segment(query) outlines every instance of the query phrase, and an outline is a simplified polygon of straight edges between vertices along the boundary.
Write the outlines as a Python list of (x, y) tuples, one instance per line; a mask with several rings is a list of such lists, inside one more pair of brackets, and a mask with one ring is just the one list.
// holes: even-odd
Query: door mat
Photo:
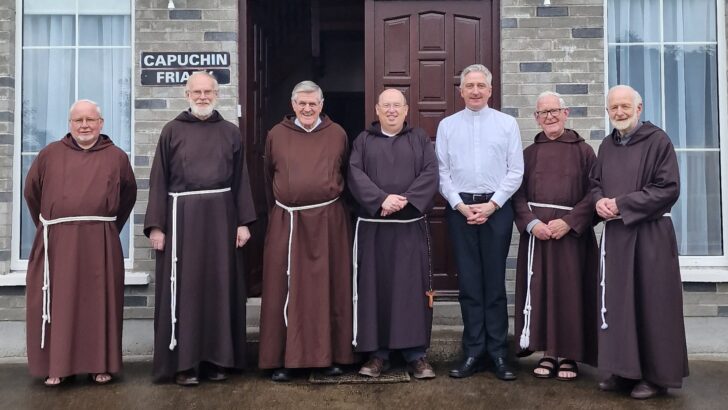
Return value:
[(313, 384), (382, 384), (408, 382), (410, 381), (410, 375), (406, 370), (403, 369), (399, 370), (394, 370), (383, 373), (378, 377), (374, 378), (360, 375), (355, 372), (348, 373), (338, 376), (325, 376), (319, 371), (312, 371), (309, 378), (309, 382)]

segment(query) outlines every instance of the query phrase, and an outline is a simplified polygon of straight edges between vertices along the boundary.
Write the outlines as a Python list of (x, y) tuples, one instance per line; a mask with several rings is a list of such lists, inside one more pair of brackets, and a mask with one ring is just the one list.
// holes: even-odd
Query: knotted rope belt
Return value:
[(175, 333), (176, 324), (177, 320), (176, 316), (177, 294), (177, 264), (178, 260), (177, 253), (177, 220), (178, 198), (183, 196), (202, 195), (220, 193), (231, 191), (230, 187), (227, 188), (178, 192), (170, 192), (167, 194), (173, 198), (172, 207), (171, 258), (170, 288), (171, 298), (170, 306), (171, 310), (171, 338), (169, 350), (174, 350), (177, 344)]
[(79, 216), (65, 217), (47, 220), (40, 214), (39, 219), (43, 226), (44, 260), (44, 273), (42, 291), (43, 297), (42, 314), (41, 337), (41, 349), (44, 349), (45, 331), (46, 323), (51, 324), (51, 301), (50, 278), (50, 268), (48, 256), (48, 227), (52, 225), (80, 221), (109, 222), (116, 221), (117, 216)]
[[(616, 220), (621, 220), (622, 216), (617, 216), (607, 220), (605, 220), (600, 242), (600, 274), (601, 278), (600, 282), (601, 290), (601, 311), (600, 309), (602, 324), (600, 328), (604, 330), (608, 328), (605, 316), (607, 312), (605, 297), (606, 295), (606, 265), (605, 261), (606, 253), (606, 234), (608, 222)], [(664, 217), (671, 217), (671, 213), (666, 213), (661, 216)]]
[[(530, 327), (532, 306), (531, 305), (531, 294), (530, 290), (533, 273), (533, 263), (535, 248), (535, 241), (536, 237), (531, 233), (529, 236), (527, 256), (527, 290), (524, 309), (524, 326), (520, 338), (520, 347), (523, 349), (527, 349), (530, 345)], [(572, 207), (550, 204), (532, 202), (528, 202), (529, 211), (532, 207), (545, 208), (549, 208), (570, 211), (574, 209)]]
[(277, 200), (275, 201), (276, 205), (288, 212), (289, 216), (289, 238), (288, 242), (287, 265), (286, 273), (287, 277), (287, 290), (283, 313), (285, 326), (288, 327), (288, 320), (287, 311), (290, 295), (291, 266), (292, 244), (294, 225), (294, 212), (305, 210), (318, 208), (330, 205), (339, 199), (339, 196), (333, 199), (325, 202), (315, 204), (299, 206), (286, 206)]
[(358, 253), (358, 238), (359, 226), (361, 222), (384, 223), (398, 223), (403, 224), (416, 222), (424, 219), (424, 215), (420, 217), (406, 220), (386, 219), (376, 219), (364, 218), (358, 217), (356, 225), (353, 246), (352, 258), (353, 266), (352, 291), (353, 315), (353, 336), (352, 345), (357, 347), (358, 323)]

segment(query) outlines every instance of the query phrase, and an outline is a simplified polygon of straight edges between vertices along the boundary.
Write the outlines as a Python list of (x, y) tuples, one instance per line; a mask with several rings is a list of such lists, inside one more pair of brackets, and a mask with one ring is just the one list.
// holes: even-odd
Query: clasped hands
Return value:
[(383, 217), (385, 217), (399, 211), (405, 207), (408, 203), (406, 197), (400, 195), (394, 194), (389, 194), (382, 203), (380, 215)]
[(613, 219), (619, 217), (620, 213), (615, 198), (600, 198), (596, 203), (596, 211), (599, 216), (605, 220)]
[(479, 225), (485, 223), (488, 219), (497, 209), (495, 204), (491, 200), (490, 202), (467, 205), (461, 202), (455, 207), (466, 219), (468, 224), (473, 225)]
[(540, 240), (545, 240), (554, 239), (556, 240), (560, 239), (568, 233), (571, 228), (564, 220), (559, 218), (549, 221), (548, 224), (539, 221), (531, 230), (531, 234)]
[[(161, 230), (157, 228), (153, 228), (150, 234), (149, 238), (153, 249), (159, 251), (163, 251), (165, 244), (165, 234)], [(238, 226), (237, 229), (235, 246), (239, 248), (243, 247), (247, 242), (251, 236), (248, 226)]]

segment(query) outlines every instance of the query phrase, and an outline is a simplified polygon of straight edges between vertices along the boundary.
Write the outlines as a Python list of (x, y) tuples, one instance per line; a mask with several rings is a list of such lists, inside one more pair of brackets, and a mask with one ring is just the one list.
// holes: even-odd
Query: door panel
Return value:
[[(489, 106), (500, 108), (499, 0), (447, 1), (381, 1), (367, 0), (365, 9), (366, 95), (367, 107), (373, 107), (380, 92), (387, 88), (397, 88), (405, 94), (409, 105), (408, 124), (424, 129), (435, 142), (437, 125), (442, 118), (464, 108), (458, 87), (460, 71), (469, 64), (484, 63), (493, 73), (493, 95)], [(429, 217), (432, 237), (434, 284), (440, 296), (457, 296), (457, 273), (444, 218), (446, 202), (438, 194), (434, 208)], [(367, 122), (375, 121), (374, 110), (368, 109)]]

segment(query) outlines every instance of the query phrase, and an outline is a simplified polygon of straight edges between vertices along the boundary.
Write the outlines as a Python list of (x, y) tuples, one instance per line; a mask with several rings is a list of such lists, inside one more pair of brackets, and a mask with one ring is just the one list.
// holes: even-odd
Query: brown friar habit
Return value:
[[(352, 347), (351, 230), (349, 214), (343, 203), (344, 175), (348, 147), (345, 130), (325, 116), (321, 116), (322, 122), (310, 133), (294, 124), (295, 117), (289, 116), (269, 131), (266, 146), (266, 173), (273, 198), (288, 207), (295, 207), (320, 204), (340, 197), (329, 205), (292, 212), (293, 232), (291, 240), (290, 269), (290, 286), (288, 285), (289, 235), (291, 231), (291, 214), (277, 204), (271, 207), (265, 243), (260, 332), (259, 368), (281, 368), (326, 367), (334, 363), (345, 364), (354, 362)], [(287, 312), (287, 327), (284, 318), (284, 311)], [(288, 295), (288, 307), (284, 308)]]
[(616, 130), (600, 144), (597, 162), (591, 173), (593, 201), (605, 198), (615, 198), (621, 219), (606, 221), (605, 269), (605, 320), (608, 328), (599, 330), (599, 350), (598, 365), (600, 369), (625, 378), (645, 379), (660, 386), (676, 388), (682, 386), (682, 378), (688, 376), (688, 366), (683, 314), (682, 289), (675, 233), (671, 218), (666, 215), (679, 197), (679, 169), (674, 149), (666, 132), (646, 121), (632, 135), (625, 146), (618, 143), (619, 134)]
[[(361, 352), (429, 346), (432, 315), (426, 294), (430, 285), (430, 266), (426, 220), (407, 223), (360, 221), (358, 231), (358, 326), (356, 350)], [(438, 188), (438, 166), (432, 142), (423, 129), (405, 127), (395, 137), (383, 135), (379, 122), (375, 122), (370, 129), (361, 133), (354, 142), (351, 154), (348, 179), (350, 192), (359, 204), (359, 217), (369, 219), (409, 220), (422, 217), (432, 206), (433, 198)], [(389, 194), (403, 195), (409, 203), (401, 210), (385, 217), (381, 217), (381, 205)]]
[[(122, 367), (121, 345), (124, 280), (123, 253), (119, 235), (131, 212), (136, 199), (136, 182), (127, 154), (115, 146), (107, 135), (101, 135), (94, 147), (84, 150), (78, 146), (71, 135), (67, 134), (62, 140), (50, 144), (40, 152), (30, 168), (25, 184), (24, 193), (30, 214), (37, 228), (29, 259), (27, 277), (27, 353), (31, 375), (39, 377), (63, 377), (80, 373), (117, 373)], [(48, 226), (48, 258), (50, 271), (51, 323), (46, 323), (44, 346), (41, 350), (44, 270), (44, 250), (43, 227), (40, 216), (47, 220), (78, 216), (117, 217), (115, 222), (86, 221), (66, 222)]]
[[(154, 227), (165, 232), (165, 250), (156, 252), (154, 344), (153, 377), (158, 381), (171, 377), (177, 372), (198, 367), (201, 361), (229, 368), (243, 368), (245, 364), (246, 324), (244, 280), (241, 267), (236, 264), (235, 244), (237, 227), (251, 223), (255, 217), (241, 137), (238, 127), (227, 121), (215, 110), (207, 120), (200, 120), (188, 111), (183, 112), (162, 129), (150, 175), (150, 190), (144, 232), (148, 236)], [(171, 299), (170, 284), (172, 249), (172, 193), (220, 189), (231, 187), (231, 191), (178, 197), (176, 229), (177, 239), (176, 347), (170, 351), (171, 331)]]
[[(596, 160), (593, 149), (573, 130), (566, 129), (558, 139), (551, 140), (542, 132), (535, 137), (534, 143), (524, 150), (524, 175), (522, 185), (513, 198), (516, 225), (521, 235), (519, 246), (516, 280), (515, 335), (518, 346), (524, 329), (524, 312), (528, 283), (528, 253), (529, 235), (526, 228), (530, 222), (537, 219), (546, 224), (560, 218), (572, 228), (562, 239), (542, 241), (535, 238), (530, 294), (530, 332), (528, 348), (520, 348), (519, 356), (526, 356), (535, 351), (543, 351), (550, 357), (563, 357), (595, 365), (597, 346), (597, 293), (598, 249), (593, 229), (594, 209), (589, 191), (589, 172)], [(528, 207), (529, 202), (574, 208), (569, 210), (535, 206)]]

